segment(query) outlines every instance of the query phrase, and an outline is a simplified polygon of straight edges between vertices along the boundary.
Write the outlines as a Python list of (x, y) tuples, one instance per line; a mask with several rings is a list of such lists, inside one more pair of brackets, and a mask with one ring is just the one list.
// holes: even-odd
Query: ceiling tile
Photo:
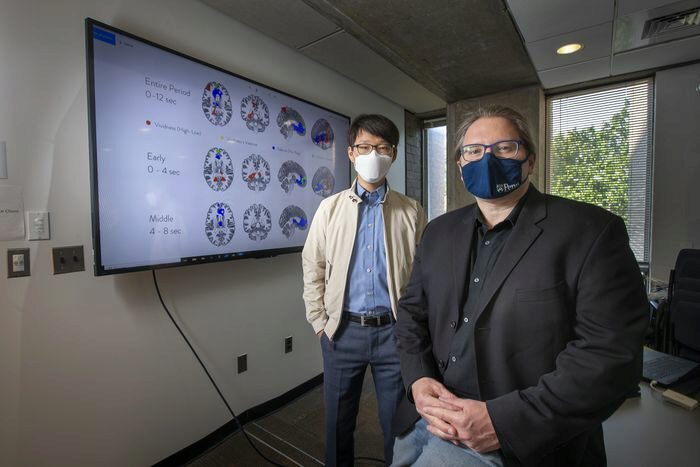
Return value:
[(550, 69), (545, 71), (539, 72), (540, 81), (545, 89), (574, 84), (610, 76), (610, 58), (601, 58), (586, 62)]
[(507, 0), (508, 6), (526, 42), (532, 42), (559, 35), (572, 31), (586, 28), (613, 20), (613, 0)]
[(282, 3), (278, 0), (199, 0), (211, 7), (291, 47), (296, 49), (328, 35), (340, 28), (300, 0), (286, 0)]
[(335, 35), (304, 49), (302, 53), (345, 76), (365, 86), (383, 96), (401, 105), (410, 111), (416, 113), (422, 113), (445, 107), (445, 102), (437, 96), (429, 92), (421, 85), (349, 34), (344, 32)]
[(612, 70), (614, 75), (678, 64), (687, 62), (700, 60), (700, 35), (660, 44), (614, 55), (612, 62)]
[(663, 6), (675, 3), (682, 3), (677, 0), (617, 0), (618, 15), (623, 16), (635, 12), (645, 10), (654, 9)]
[[(610, 56), (611, 50), (612, 23), (607, 23), (597, 26), (527, 44), (527, 48), (535, 68), (539, 71)], [(570, 43), (579, 43), (583, 45), (582, 49), (576, 53), (565, 55), (557, 55), (556, 50), (561, 46)]]

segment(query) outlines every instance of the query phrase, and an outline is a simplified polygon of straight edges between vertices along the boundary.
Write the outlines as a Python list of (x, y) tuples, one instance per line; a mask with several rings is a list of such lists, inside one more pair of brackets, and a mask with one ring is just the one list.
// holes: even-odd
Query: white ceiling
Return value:
[[(419, 0), (200, 0), (218, 11), (254, 28), (363, 85), (414, 113), (424, 113), (443, 108), (449, 103), (539, 83), (549, 89), (700, 60), (700, 25), (680, 33), (667, 33), (657, 38), (640, 40), (645, 22), (649, 19), (700, 6), (700, 0), (441, 0), (432, 2)], [(556, 55), (555, 49), (571, 41), (585, 45), (580, 52), (565, 56)], [(497, 66), (482, 66), (498, 60)]]
[[(700, 26), (696, 26), (694, 35), (683, 37), (677, 34), (668, 34), (654, 41), (639, 42), (645, 20), (700, 6), (700, 0), (575, 0), (506, 0), (507, 5), (522, 36), (527, 50), (543, 87), (547, 89), (633, 72), (653, 69), (700, 59)], [(558, 55), (554, 52), (559, 46), (574, 42), (583, 44), (583, 50), (570, 55)]]
[[(501, 0), (334, 0), (199, 0), (224, 14), (249, 26), (342, 74), (415, 113), (424, 113), (445, 109), (446, 103), (539, 83), (537, 76), (510, 15)], [(490, 61), (495, 55), (509, 64), (509, 73), (494, 73), (480, 65)]]
[(390, 61), (353, 35), (348, 33), (344, 25), (340, 25), (325, 16), (302, 0), (199, 0), (202, 2), (240, 22), (260, 31), (284, 44), (367, 87), (382, 96), (415, 113), (427, 112), (445, 107), (445, 100), (418, 82), (416, 76), (412, 76), (399, 69)]

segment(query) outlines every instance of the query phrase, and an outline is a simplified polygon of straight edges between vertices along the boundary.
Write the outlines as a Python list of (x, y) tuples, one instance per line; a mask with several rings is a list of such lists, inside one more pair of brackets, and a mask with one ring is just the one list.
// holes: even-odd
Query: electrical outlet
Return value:
[(238, 370), (237, 370), (239, 374), (243, 372), (247, 371), (247, 354), (242, 354), (237, 357), (237, 362)]
[(286, 336), (284, 340), (284, 351), (285, 353), (289, 353), (293, 351), (293, 337), (291, 336)]
[(21, 249), (7, 249), (7, 264), (8, 278), (28, 276), (30, 275), (30, 259), (29, 254), (30, 250), (26, 247)]
[(83, 271), (85, 270), (84, 261), (84, 250), (82, 245), (74, 246), (53, 248), (52, 252), (53, 256), (53, 260), (54, 274), (59, 274)]

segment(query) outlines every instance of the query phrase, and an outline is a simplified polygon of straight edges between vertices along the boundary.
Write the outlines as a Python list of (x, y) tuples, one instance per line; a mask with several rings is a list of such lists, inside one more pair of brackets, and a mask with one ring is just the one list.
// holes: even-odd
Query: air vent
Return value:
[[(666, 0), (646, 0), (642, 3), (654, 4), (665, 3), (661, 7), (645, 10), (640, 10), (615, 18), (613, 53), (620, 53), (659, 44), (672, 42), (700, 35), (700, 0), (683, 0), (670, 3)], [(674, 50), (675, 57), (680, 47), (687, 47), (687, 53), (683, 52), (683, 61), (691, 61), (700, 58), (697, 45), (689, 44), (685, 46), (679, 44)]]
[(651, 39), (665, 34), (685, 31), (689, 29), (699, 29), (700, 21), (700, 8), (697, 8), (667, 15), (649, 20), (645, 22), (642, 39)]

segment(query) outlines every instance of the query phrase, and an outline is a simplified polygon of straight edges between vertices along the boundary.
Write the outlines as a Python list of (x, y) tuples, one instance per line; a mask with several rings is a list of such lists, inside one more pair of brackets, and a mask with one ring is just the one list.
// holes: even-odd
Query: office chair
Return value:
[(674, 270), (671, 271), (668, 293), (668, 317), (670, 324), (670, 349), (671, 353), (693, 361), (700, 362), (700, 249), (684, 249), (679, 252)]

